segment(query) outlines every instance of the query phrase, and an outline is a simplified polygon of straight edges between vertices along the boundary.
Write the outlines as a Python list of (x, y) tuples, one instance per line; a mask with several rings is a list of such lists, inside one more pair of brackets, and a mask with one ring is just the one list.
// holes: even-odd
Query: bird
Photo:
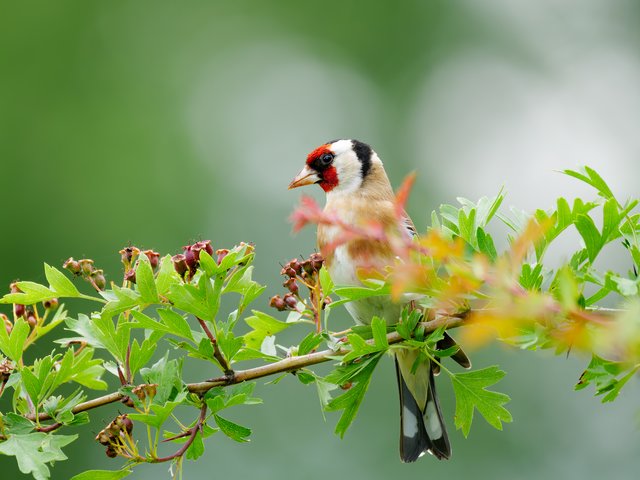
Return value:
[[(291, 182), (288, 189), (317, 184), (326, 192), (325, 212), (338, 217), (343, 224), (361, 228), (374, 222), (399, 235), (414, 237), (416, 232), (413, 222), (405, 212), (398, 218), (393, 190), (381, 159), (368, 144), (354, 139), (338, 139), (323, 144), (309, 153), (304, 166)], [(451, 455), (451, 448), (436, 390), (434, 375), (439, 369), (428, 360), (421, 362), (412, 373), (413, 366), (418, 356), (417, 350), (405, 348), (396, 350), (394, 355), (400, 402), (400, 457), (402, 462), (413, 462), (428, 452), (439, 459), (448, 459)], [(326, 250), (340, 233), (340, 226), (319, 224), (317, 228), (317, 246), (325, 257), (325, 265), (335, 285), (362, 285), (358, 272), (375, 270), (384, 271), (384, 267), (392, 265), (395, 257), (391, 245), (382, 241), (363, 238), (356, 238)], [(390, 296), (375, 296), (346, 303), (346, 308), (356, 324), (369, 325), (374, 316), (382, 317), (389, 326), (397, 323), (407, 302), (394, 302)], [(453, 341), (447, 336), (448, 345)]]

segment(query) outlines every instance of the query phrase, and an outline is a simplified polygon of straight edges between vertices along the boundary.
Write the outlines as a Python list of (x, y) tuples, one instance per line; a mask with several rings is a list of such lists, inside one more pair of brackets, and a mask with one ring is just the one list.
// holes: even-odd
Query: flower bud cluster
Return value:
[(136, 271), (139, 261), (139, 257), (142, 252), (148, 259), (152, 270), (156, 270), (159, 264), (160, 254), (151, 249), (142, 251), (134, 246), (128, 246), (119, 251), (125, 272), (124, 277), (124, 282), (136, 283)]
[(319, 272), (323, 265), (324, 261), (323, 257), (318, 253), (313, 253), (308, 258), (301, 261), (295, 258), (284, 265), (280, 272), (285, 278), (283, 285), (288, 291), (284, 296), (276, 295), (270, 299), (269, 305), (279, 311), (292, 310), (297, 310), (298, 300), (300, 297), (300, 283), (312, 289), (319, 283)]
[(155, 397), (157, 390), (158, 384), (143, 384), (135, 387), (132, 391), (133, 394), (137, 396), (140, 400), (144, 402), (147, 400), (151, 401)]
[(65, 269), (76, 276), (80, 276), (87, 281), (98, 291), (103, 291), (106, 287), (106, 280), (102, 269), (97, 269), (94, 265), (94, 261), (91, 259), (85, 259), (75, 260), (72, 256), (64, 262), (63, 267)]
[(127, 436), (131, 436), (133, 428), (133, 422), (128, 417), (126, 413), (118, 416), (103, 429), (98, 434), (94, 439), (106, 447), (106, 455), (111, 458), (117, 457), (118, 448), (125, 445), (124, 440)]
[[(200, 241), (183, 247), (183, 253), (175, 255), (172, 258), (174, 268), (181, 278), (186, 279), (188, 282), (196, 273), (200, 259), (200, 252), (204, 250), (211, 256), (213, 256), (213, 248), (209, 239), (204, 241)], [(218, 257), (220, 257), (222, 250), (217, 250)]]

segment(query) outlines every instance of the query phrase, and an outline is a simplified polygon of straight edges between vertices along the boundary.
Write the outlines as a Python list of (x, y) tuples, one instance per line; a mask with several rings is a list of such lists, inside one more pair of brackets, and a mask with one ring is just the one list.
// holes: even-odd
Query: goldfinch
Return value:
[[(388, 229), (396, 229), (400, 235), (415, 236), (415, 227), (406, 212), (399, 222), (395, 209), (394, 194), (381, 160), (368, 144), (355, 140), (343, 139), (326, 143), (312, 151), (308, 156), (304, 167), (289, 185), (289, 189), (317, 183), (326, 193), (325, 212), (335, 215), (345, 224), (360, 227), (376, 223)], [(439, 459), (448, 459), (452, 453), (436, 392), (434, 378), (434, 369), (429, 361), (421, 363), (412, 374), (412, 367), (417, 357), (417, 351), (403, 349), (394, 354), (400, 399), (400, 457), (403, 462), (414, 462), (427, 451)], [(374, 269), (381, 271), (395, 261), (391, 245), (376, 240), (356, 239), (341, 244), (327, 252), (325, 247), (330, 246), (341, 232), (338, 226), (319, 224), (317, 231), (318, 247), (325, 257), (325, 264), (335, 284), (340, 285), (361, 285), (357, 272)], [(404, 304), (394, 303), (390, 297), (372, 297), (345, 304), (346, 308), (357, 324), (369, 324), (374, 316), (382, 318), (389, 324), (397, 324)]]

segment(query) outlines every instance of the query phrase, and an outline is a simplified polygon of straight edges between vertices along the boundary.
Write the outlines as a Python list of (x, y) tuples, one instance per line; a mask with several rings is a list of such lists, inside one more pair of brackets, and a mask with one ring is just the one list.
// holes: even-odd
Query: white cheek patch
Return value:
[(407, 407), (403, 407), (403, 413), (402, 417), (403, 425), (403, 435), (409, 438), (413, 438), (417, 435), (418, 431), (418, 420), (413, 413)]
[(335, 142), (331, 145), (331, 151), (337, 156), (348, 151), (352, 149), (352, 141), (343, 139)]

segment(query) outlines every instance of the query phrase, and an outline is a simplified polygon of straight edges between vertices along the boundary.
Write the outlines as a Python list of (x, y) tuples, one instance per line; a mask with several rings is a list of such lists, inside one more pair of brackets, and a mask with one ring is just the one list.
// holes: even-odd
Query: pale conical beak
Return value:
[(292, 181), (289, 185), (287, 189), (292, 189), (303, 186), (314, 184), (320, 181), (321, 179), (315, 171), (305, 165), (305, 166)]

